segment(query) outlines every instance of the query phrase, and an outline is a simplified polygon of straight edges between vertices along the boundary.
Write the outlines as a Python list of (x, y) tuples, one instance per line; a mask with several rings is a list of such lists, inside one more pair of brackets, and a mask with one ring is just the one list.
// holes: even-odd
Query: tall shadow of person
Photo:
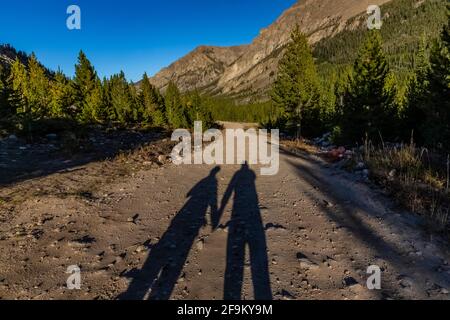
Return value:
[(234, 199), (231, 218), (228, 224), (227, 259), (225, 275), (224, 292), (224, 300), (240, 300), (243, 282), (245, 258), (245, 251), (246, 245), (248, 245), (250, 257), (252, 280), (254, 291), (254, 298), (257, 300), (271, 300), (272, 296), (269, 273), (266, 238), (260, 211), (258, 197), (255, 184), (256, 176), (254, 172), (250, 169), (246, 162), (237, 173), (235, 173), (225, 193), (222, 201), (220, 210), (218, 211), (219, 217), (213, 220), (218, 221), (223, 213), (225, 207), (234, 192)]
[(211, 217), (217, 217), (217, 180), (216, 175), (220, 171), (220, 167), (216, 167), (211, 171), (209, 176), (197, 183), (188, 194), (189, 199), (173, 220), (167, 230), (161, 238), (159, 242), (152, 247), (148, 257), (141, 270), (137, 271), (133, 270), (125, 276), (133, 279), (126, 292), (120, 295), (117, 299), (132, 300), (144, 300), (148, 294), (148, 300), (168, 300), (181, 273), (190, 251), (195, 240), (198, 236), (201, 228), (207, 224), (206, 215), (209, 207), (211, 210)]

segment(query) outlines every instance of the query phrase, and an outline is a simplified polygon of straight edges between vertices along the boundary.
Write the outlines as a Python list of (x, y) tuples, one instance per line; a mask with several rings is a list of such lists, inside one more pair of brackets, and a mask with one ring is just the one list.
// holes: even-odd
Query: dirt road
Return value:
[[(283, 152), (280, 157), (280, 172), (274, 176), (261, 176), (258, 166), (223, 165), (219, 168), (205, 165), (177, 166), (170, 164), (139, 171), (130, 176), (101, 185), (87, 197), (73, 196), (60, 197), (50, 193), (29, 194), (25, 200), (2, 212), (0, 226), (0, 298), (26, 299), (255, 299), (447, 299), (450, 286), (450, 256), (447, 242), (427, 232), (422, 220), (397, 208), (386, 197), (349, 174), (328, 167), (319, 160), (306, 155), (296, 156)], [(57, 173), (37, 181), (21, 182), (21, 191), (47, 183), (63, 185), (81, 181), (97, 173), (101, 178), (101, 164), (90, 164), (75, 172)], [(381, 290), (369, 290), (366, 285), (367, 267), (374, 264), (381, 268)], [(72, 265), (81, 267), (81, 290), (70, 290), (66, 288), (67, 268)]]

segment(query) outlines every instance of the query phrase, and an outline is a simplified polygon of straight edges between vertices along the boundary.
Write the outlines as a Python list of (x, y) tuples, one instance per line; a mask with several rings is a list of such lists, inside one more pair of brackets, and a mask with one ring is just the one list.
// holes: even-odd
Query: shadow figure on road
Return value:
[(145, 299), (154, 300), (166, 300), (170, 299), (174, 287), (181, 273), (194, 242), (198, 236), (202, 227), (206, 226), (207, 222), (206, 215), (209, 207), (211, 210), (211, 217), (217, 217), (217, 174), (220, 170), (220, 167), (216, 167), (211, 171), (209, 176), (197, 183), (188, 194), (189, 199), (172, 221), (168, 229), (157, 244), (152, 247), (148, 257), (142, 269), (138, 271), (131, 271), (126, 276), (133, 279), (127, 291), (119, 296), (118, 299), (131, 300), (141, 300)]
[(254, 298), (257, 300), (272, 300), (269, 272), (266, 240), (255, 183), (256, 177), (255, 173), (250, 168), (246, 162), (237, 173), (235, 173), (224, 195), (218, 214), (221, 216), (225, 207), (234, 192), (234, 200), (231, 217), (228, 223), (227, 262), (225, 274), (224, 293), (224, 300), (237, 300), (241, 299), (241, 294), (244, 274), (245, 254), (245, 249), (247, 245), (249, 249), (252, 279), (254, 291)]

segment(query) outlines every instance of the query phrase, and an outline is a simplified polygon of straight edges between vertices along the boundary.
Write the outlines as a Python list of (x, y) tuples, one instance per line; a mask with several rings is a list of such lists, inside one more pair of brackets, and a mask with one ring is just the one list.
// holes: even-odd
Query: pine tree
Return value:
[(8, 96), (7, 77), (7, 73), (5, 69), (1, 64), (0, 67), (0, 118), (9, 117), (12, 113), (8, 100)]
[(85, 123), (102, 123), (106, 118), (106, 113), (104, 109), (102, 93), (101, 81), (97, 78), (94, 85), (91, 89), (87, 94), (84, 100), (81, 112), (79, 115), (80, 120)]
[(84, 122), (100, 122), (99, 114), (102, 114), (101, 83), (94, 68), (84, 53), (80, 51), (78, 59), (78, 62), (75, 67), (75, 76), (72, 83), (74, 88), (75, 106), (79, 115), (79, 119)]
[(120, 74), (112, 76), (110, 80), (110, 86), (111, 102), (116, 114), (117, 118), (116, 120), (123, 125), (132, 122), (136, 120), (136, 105), (131, 92), (130, 87), (127, 81), (123, 72), (120, 73)]
[(45, 70), (40, 64), (33, 53), (28, 60), (28, 82), (27, 99), (31, 109), (31, 114), (33, 119), (41, 118), (49, 115), (50, 91), (50, 82), (46, 74)]
[(450, 4), (448, 7), (448, 22), (444, 27), (441, 34), (440, 41), (436, 41), (433, 45), (430, 56), (430, 67), (427, 78), (428, 86), (428, 93), (423, 104), (423, 109), (425, 112), (425, 121), (423, 129), (423, 134), (426, 144), (450, 151)]
[(424, 107), (424, 103), (429, 90), (429, 85), (428, 76), (430, 69), (429, 55), (427, 51), (427, 47), (425, 38), (423, 35), (415, 61), (415, 67), (414, 72), (410, 78), (406, 91), (406, 106), (404, 112), (404, 127), (405, 125), (404, 136), (405, 139), (413, 137), (416, 142), (424, 143), (423, 130), (423, 126), (426, 115), (426, 111)]
[(274, 105), (282, 110), (285, 116), (288, 128), (296, 128), (298, 138), (300, 135), (302, 126), (314, 128), (320, 116), (320, 85), (314, 61), (308, 41), (307, 37), (303, 34), (297, 26), (293, 31), (291, 35), (291, 41), (287, 46), (286, 51), (279, 65), (278, 76), (274, 84), (271, 95)]
[(137, 123), (142, 124), (144, 121), (143, 117), (143, 113), (144, 113), (142, 105), (139, 100), (139, 96), (137, 92), (137, 89), (135, 85), (131, 83), (128, 83), (128, 86), (133, 106), (132, 109), (132, 118), (135, 123)]
[(164, 115), (164, 100), (162, 96), (159, 92), (155, 87), (151, 85), (148, 77), (146, 73), (145, 73), (141, 82), (141, 90), (139, 93), (139, 101), (142, 107), (143, 111), (143, 118), (145, 122), (154, 126), (164, 126), (165, 122)]
[(172, 128), (188, 128), (189, 126), (188, 120), (183, 106), (181, 98), (181, 94), (177, 86), (173, 82), (169, 82), (165, 95), (165, 106), (168, 123)]
[(102, 104), (104, 109), (105, 115), (105, 120), (112, 122), (117, 121), (117, 115), (114, 108), (112, 101), (111, 92), (111, 80), (106, 78), (104, 78), (102, 84)]
[(369, 32), (354, 64), (352, 74), (349, 78), (349, 85), (344, 95), (343, 104), (342, 130), (345, 138), (350, 142), (360, 141), (367, 136), (373, 140), (378, 140), (380, 135), (384, 138), (392, 138), (395, 134), (395, 124), (397, 120), (397, 108), (394, 102), (396, 92), (395, 90), (394, 79), (391, 74), (382, 47), (382, 40), (378, 30), (373, 30)]
[(30, 106), (28, 102), (28, 73), (24, 64), (17, 58), (11, 66), (10, 74), (7, 80), (7, 86), (9, 87), (10, 93), (8, 99), (10, 106), (14, 109), (15, 113), (21, 116), (27, 116), (31, 119), (31, 111)]
[(208, 102), (206, 97), (202, 97), (199, 92), (197, 90), (185, 95), (183, 98), (183, 102), (184, 108), (188, 118), (188, 123), (189, 127), (193, 127), (195, 121), (202, 121), (202, 125), (204, 129), (210, 128), (214, 123), (213, 117), (209, 107)]
[(73, 117), (70, 107), (72, 106), (74, 98), (74, 92), (69, 79), (65, 76), (61, 70), (58, 70), (55, 75), (53, 80), (50, 85), (50, 101), (49, 106), (50, 108), (49, 113), (51, 117), (56, 118)]

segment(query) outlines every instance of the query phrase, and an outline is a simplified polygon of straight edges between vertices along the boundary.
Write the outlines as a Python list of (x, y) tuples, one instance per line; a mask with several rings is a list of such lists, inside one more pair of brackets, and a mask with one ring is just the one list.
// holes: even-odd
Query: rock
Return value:
[(399, 280), (399, 284), (404, 288), (409, 288), (413, 287), (414, 284), (413, 279), (407, 276), (401, 276), (397, 279)]
[(46, 137), (47, 139), (52, 140), (56, 140), (58, 137), (58, 135), (53, 133), (49, 134), (47, 134)]
[(123, 260), (124, 259), (120, 256), (119, 256), (115, 258), (114, 264), (118, 264), (122, 262)]
[(280, 296), (281, 296), (283, 300), (295, 300), (295, 296), (291, 294), (291, 293), (286, 290), (282, 289), (284, 290), (282, 290), (275, 295)]
[(319, 269), (319, 266), (315, 263), (308, 259), (306, 256), (299, 252), (298, 254), (297, 252), (297, 258), (300, 264), (300, 267), (304, 269), (311, 270), (315, 270)]
[(330, 208), (334, 207), (334, 204), (327, 201), (328, 200), (323, 200), (323, 204), (327, 207)]
[(390, 171), (388, 175), (390, 178), (396, 177), (395, 176), (397, 172), (394, 168), (393, 170)]
[(364, 169), (362, 172), (362, 174), (364, 177), (368, 177), (370, 175), (370, 171), (368, 169)]
[(127, 220), (127, 222), (132, 223), (136, 223), (136, 221), (139, 217), (139, 214), (135, 214), (133, 217), (129, 217)]
[(313, 262), (308, 259), (299, 259), (300, 265), (300, 267), (309, 270), (315, 270), (319, 269), (319, 266)]
[(356, 279), (355, 279), (352, 277), (348, 276), (344, 278), (342, 282), (345, 287), (352, 287), (358, 285), (359, 285), (359, 284)]
[(165, 163), (167, 161), (167, 157), (164, 155), (159, 155), (158, 157), (158, 161), (161, 163)]
[(197, 242), (196, 246), (198, 251), (199, 250), (200, 251), (204, 249), (204, 240), (202, 239), (201, 239)]
[(362, 170), (366, 167), (364, 163), (365, 162), (358, 162), (355, 168), (357, 171), (361, 171)]
[(136, 253), (140, 253), (145, 252), (147, 251), (147, 247), (143, 246), (145, 245), (142, 245), (138, 246), (135, 250)]
[(353, 155), (353, 151), (349, 150), (346, 150), (344, 154), (345, 156), (349, 156), (349, 157)]
[(181, 283), (185, 281), (186, 279), (186, 275), (187, 274), (183, 273), (178, 280), (178, 283)]
[(17, 141), (18, 139), (16, 135), (13, 134), (9, 136), (8, 139), (8, 140), (13, 141)]

